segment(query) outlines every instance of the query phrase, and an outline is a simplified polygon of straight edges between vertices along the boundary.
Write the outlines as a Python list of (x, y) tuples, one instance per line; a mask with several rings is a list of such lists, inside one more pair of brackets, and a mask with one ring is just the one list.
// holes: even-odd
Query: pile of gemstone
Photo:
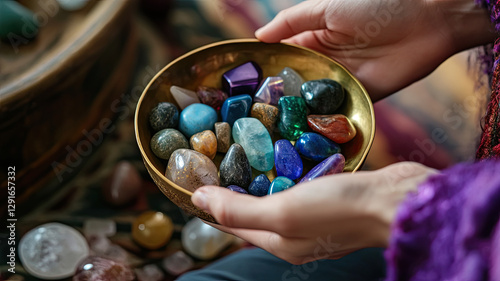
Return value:
[[(336, 81), (329, 79), (305, 81), (296, 71), (287, 67), (275, 76), (263, 79), (261, 67), (251, 60), (226, 72), (221, 77), (222, 89), (199, 86), (196, 92), (173, 85), (170, 90), (180, 109), (171, 103), (162, 102), (152, 109), (149, 120), (150, 126), (154, 133), (150, 143), (152, 151), (156, 156), (168, 162), (165, 175), (169, 180), (190, 191), (205, 185), (223, 186), (235, 191), (260, 196), (271, 194), (287, 189), (299, 182), (309, 181), (321, 176), (343, 172), (345, 159), (338, 144), (346, 143), (355, 137), (356, 130), (351, 121), (345, 116), (337, 113), (344, 101), (346, 93), (344, 88)], [(303, 159), (315, 162), (318, 164), (304, 175)], [(219, 168), (212, 161), (218, 152), (225, 154)], [(277, 177), (271, 182), (265, 173), (275, 167)], [(263, 173), (253, 178), (252, 169)]]

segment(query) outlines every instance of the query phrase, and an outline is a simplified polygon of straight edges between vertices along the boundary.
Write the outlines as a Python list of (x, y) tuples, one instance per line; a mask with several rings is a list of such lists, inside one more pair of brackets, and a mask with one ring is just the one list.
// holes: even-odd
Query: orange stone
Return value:
[(173, 233), (173, 224), (171, 219), (167, 216), (160, 212), (148, 211), (143, 213), (138, 217), (134, 220), (132, 227), (132, 238), (140, 245), (148, 249), (154, 250), (166, 245), (169, 241)]
[(337, 143), (345, 143), (351, 140), (355, 137), (356, 133), (356, 129), (352, 123), (345, 115), (339, 114), (335, 114), (333, 115), (309, 115), (307, 119), (309, 127), (314, 131), (324, 136)]
[(215, 159), (214, 158), (217, 152), (217, 139), (214, 133), (210, 130), (206, 130), (199, 133), (194, 134), (190, 139), (190, 145), (192, 149), (201, 153), (205, 155), (211, 159)]

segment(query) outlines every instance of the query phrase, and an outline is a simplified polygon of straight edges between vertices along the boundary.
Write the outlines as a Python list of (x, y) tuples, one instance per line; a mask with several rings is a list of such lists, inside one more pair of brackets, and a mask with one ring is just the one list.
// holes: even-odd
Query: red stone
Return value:
[(337, 143), (345, 143), (351, 140), (355, 137), (356, 133), (356, 129), (352, 123), (345, 115), (339, 114), (332, 115), (309, 115), (307, 118), (309, 127), (314, 131), (323, 135), (324, 136)]

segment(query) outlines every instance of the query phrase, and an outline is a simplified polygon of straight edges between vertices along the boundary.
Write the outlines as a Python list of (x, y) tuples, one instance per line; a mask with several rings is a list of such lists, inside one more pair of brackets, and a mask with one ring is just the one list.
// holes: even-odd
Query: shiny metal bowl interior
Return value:
[[(358, 131), (355, 138), (349, 142), (340, 146), (346, 159), (345, 172), (353, 172), (359, 169), (364, 161), (371, 147), (375, 130), (375, 124), (373, 106), (368, 94), (360, 82), (341, 65), (335, 61), (319, 53), (300, 46), (279, 43), (273, 44), (262, 43), (254, 39), (239, 39), (219, 42), (202, 47), (188, 53), (171, 62), (158, 73), (148, 84), (138, 102), (135, 117), (135, 127), (136, 139), (147, 170), (161, 191), (173, 202), (187, 212), (206, 220), (214, 222), (212, 217), (192, 204), (190, 198), (193, 193), (168, 180), (164, 175), (166, 163), (155, 156), (150, 149), (150, 140), (153, 134), (148, 124), (149, 112), (159, 102), (169, 102), (177, 104), (171, 95), (169, 90), (170, 86), (175, 85), (189, 89), (194, 90), (200, 85), (221, 88), (221, 77), (224, 72), (238, 65), (251, 60), (259, 64), (263, 71), (263, 77), (273, 76), (277, 74), (285, 67), (290, 67), (298, 72), (306, 81), (315, 79), (328, 78), (338, 81), (347, 91), (346, 99), (338, 112), (347, 116), (353, 123)], [(214, 161), (218, 166), (223, 157), (219, 152)], [(272, 179), (275, 173), (274, 169), (267, 174)], [(305, 164), (306, 168), (311, 168), (311, 163)]]

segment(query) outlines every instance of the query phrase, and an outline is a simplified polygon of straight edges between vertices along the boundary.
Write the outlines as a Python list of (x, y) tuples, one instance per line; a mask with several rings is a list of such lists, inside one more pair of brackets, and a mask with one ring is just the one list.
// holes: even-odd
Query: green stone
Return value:
[(24, 42), (35, 37), (38, 32), (39, 23), (32, 12), (15, 1), (0, 1), (0, 39), (7, 40), (11, 43), (15, 43)]
[(297, 140), (308, 128), (307, 119), (307, 107), (305, 102), (302, 97), (292, 96), (285, 96), (280, 98), (278, 105), (279, 112), (278, 127), (281, 136), (291, 141)]
[(247, 117), (238, 119), (234, 124), (232, 130), (232, 134), (234, 141), (242, 146), (250, 164), (256, 170), (264, 172), (272, 169), (274, 165), (274, 149), (271, 137), (264, 125), (256, 118)]

